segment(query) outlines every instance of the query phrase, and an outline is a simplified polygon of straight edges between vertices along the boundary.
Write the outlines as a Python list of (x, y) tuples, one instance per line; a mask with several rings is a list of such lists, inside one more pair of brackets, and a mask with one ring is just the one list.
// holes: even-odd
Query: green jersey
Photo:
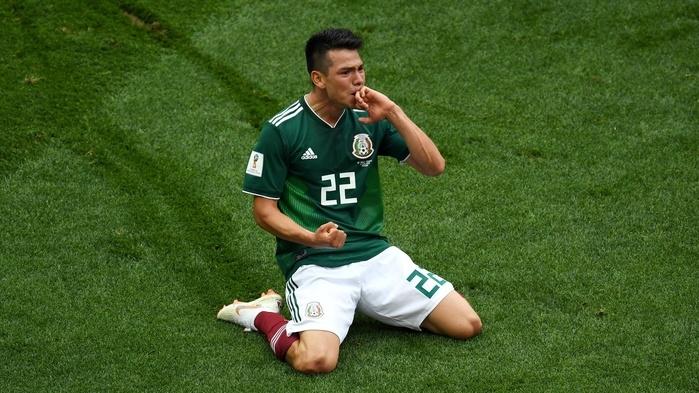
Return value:
[(243, 185), (243, 191), (254, 195), (277, 200), (280, 211), (304, 228), (312, 231), (329, 221), (335, 222), (347, 235), (345, 245), (339, 249), (327, 248), (312, 248), (277, 238), (276, 259), (285, 277), (289, 278), (298, 267), (309, 264), (327, 267), (335, 267), (369, 259), (391, 246), (381, 233), (383, 228), (383, 204), (379, 178), (378, 155), (391, 156), (401, 161), (407, 159), (409, 152), (403, 139), (391, 124), (385, 120), (369, 125), (359, 122), (358, 118), (367, 115), (363, 111), (346, 109), (335, 125), (330, 125), (315, 114), (303, 97), (272, 118), (264, 125), (256, 145), (250, 156)]

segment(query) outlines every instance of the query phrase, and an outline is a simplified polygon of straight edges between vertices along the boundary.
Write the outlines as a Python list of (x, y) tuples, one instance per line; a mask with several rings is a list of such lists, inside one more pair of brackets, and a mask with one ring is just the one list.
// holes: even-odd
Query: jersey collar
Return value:
[(306, 95), (305, 94), (302, 98), (303, 104), (312, 112), (315, 117), (321, 121), (326, 125), (331, 128), (336, 128), (337, 126), (343, 118), (344, 116), (347, 111), (347, 109), (345, 108), (335, 123), (336, 124), (331, 124), (326, 121), (320, 116), (316, 113), (307, 101)]

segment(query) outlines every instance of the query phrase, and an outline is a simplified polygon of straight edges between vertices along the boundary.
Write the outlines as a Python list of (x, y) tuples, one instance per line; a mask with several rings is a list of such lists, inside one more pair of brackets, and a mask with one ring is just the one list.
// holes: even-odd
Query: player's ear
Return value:
[(320, 71), (314, 70), (311, 73), (311, 80), (314, 85), (322, 89), (326, 88), (325, 87), (325, 77)]

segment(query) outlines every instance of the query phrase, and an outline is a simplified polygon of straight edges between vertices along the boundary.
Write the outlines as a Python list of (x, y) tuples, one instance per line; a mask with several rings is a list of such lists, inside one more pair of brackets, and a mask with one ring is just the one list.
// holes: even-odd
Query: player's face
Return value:
[(324, 74), (325, 90), (327, 95), (330, 100), (339, 106), (346, 107), (356, 107), (354, 94), (365, 84), (365, 74), (363, 61), (356, 50), (337, 49), (328, 51), (326, 55), (329, 64), (327, 74)]

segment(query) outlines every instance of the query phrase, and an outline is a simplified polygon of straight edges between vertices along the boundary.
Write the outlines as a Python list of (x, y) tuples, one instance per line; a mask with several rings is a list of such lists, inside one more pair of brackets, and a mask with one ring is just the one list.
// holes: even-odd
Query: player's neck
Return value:
[(338, 120), (342, 115), (345, 109), (344, 107), (333, 103), (324, 93), (313, 90), (305, 96), (307, 103), (315, 113), (318, 116), (327, 123), (331, 125), (336, 124)]

